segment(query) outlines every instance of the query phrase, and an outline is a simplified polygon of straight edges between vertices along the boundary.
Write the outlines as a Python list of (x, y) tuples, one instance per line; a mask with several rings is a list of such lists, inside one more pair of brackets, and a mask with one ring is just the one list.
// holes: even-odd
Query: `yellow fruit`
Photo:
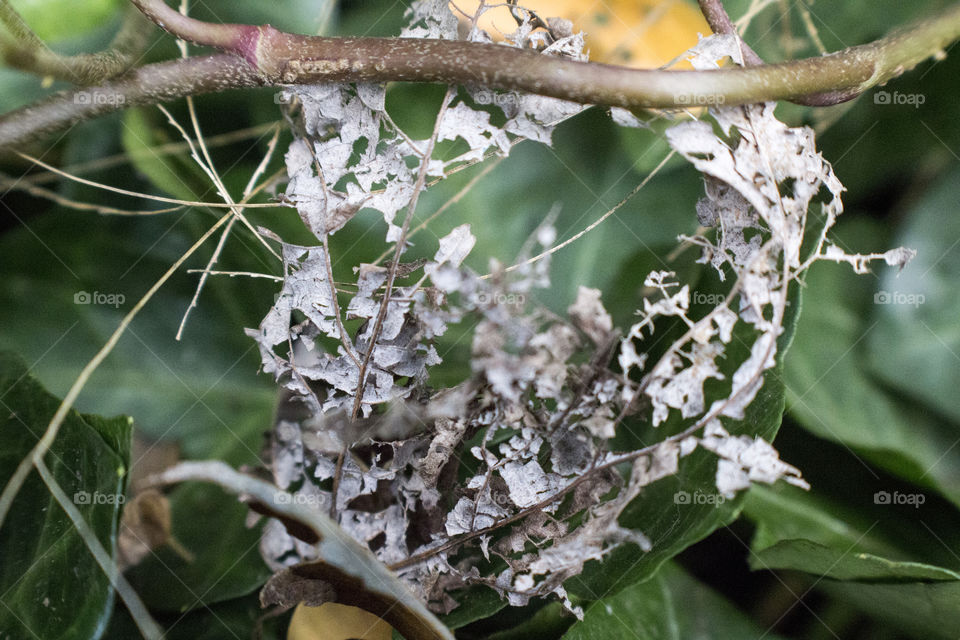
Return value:
[(345, 640), (354, 638), (360, 640), (392, 640), (392, 629), (386, 622), (374, 615), (358, 608), (328, 602), (319, 607), (309, 607), (302, 604), (297, 606), (292, 617), (286, 640)]
[[(561, 17), (573, 22), (574, 31), (584, 31), (591, 60), (641, 68), (656, 68), (668, 62), (697, 43), (697, 33), (708, 35), (710, 30), (695, 4), (689, 0), (520, 0), (519, 5), (535, 12), (544, 20), (550, 17)], [(496, 38), (513, 31), (517, 25), (505, 6), (486, 11), (479, 25)], [(457, 0), (455, 6), (472, 15), (479, 3), (473, 0)]]

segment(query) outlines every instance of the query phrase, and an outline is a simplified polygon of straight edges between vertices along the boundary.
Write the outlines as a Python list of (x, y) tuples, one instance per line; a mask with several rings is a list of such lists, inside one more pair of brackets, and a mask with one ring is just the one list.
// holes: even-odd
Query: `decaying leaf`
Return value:
[[(290, 493), (258, 494), (250, 506), (271, 517), (264, 527), (260, 553), (277, 574), (270, 585), (270, 602), (335, 599), (385, 616), (402, 633), (440, 633), (428, 612), (449, 613), (467, 587), (483, 584), (517, 607), (539, 597), (555, 597), (578, 616), (563, 583), (623, 544), (652, 549), (645, 533), (620, 526), (620, 514), (651, 484), (679, 472), (683, 459), (698, 447), (717, 455), (716, 486), (727, 497), (755, 482), (785, 481), (805, 487), (800, 475), (764, 440), (727, 434), (723, 421), (742, 419), (776, 361), (790, 288), (816, 260), (844, 261), (861, 270), (875, 258), (902, 266), (912, 255), (906, 249), (879, 255), (848, 255), (829, 243), (826, 235), (842, 211), (842, 186), (816, 148), (812, 129), (788, 127), (774, 117), (772, 104), (712, 109), (700, 120), (685, 120), (667, 131), (668, 143), (704, 175), (705, 195), (692, 214), (712, 232), (683, 239), (698, 246), (726, 289), (707, 310), (675, 272), (657, 269), (637, 279), (646, 293), (634, 325), (618, 332), (597, 290), (582, 287), (562, 318), (535, 305), (535, 289), (548, 286), (549, 253), (557, 234), (548, 222), (536, 230), (514, 270), (493, 263), (489, 277), (478, 277), (466, 264), (476, 241), (466, 223), (437, 240), (432, 260), (403, 264), (408, 224), (397, 222), (397, 213), (411, 208), (423, 183), (493, 154), (506, 155), (521, 138), (549, 144), (554, 126), (583, 107), (552, 99), (470, 87), (448, 92), (430, 140), (412, 140), (395, 125), (384, 107), (384, 86), (328, 85), (289, 88), (301, 106), (304, 128), (286, 154), (291, 179), (286, 193), (323, 246), (283, 245), (284, 281), (276, 302), (251, 336), (258, 343), (264, 371), (277, 378), (289, 407), (277, 420), (268, 445), (274, 482)], [(357, 264), (351, 283), (333, 283), (327, 238), (348, 222), (360, 206), (381, 211), (395, 258), (390, 265)], [(469, 377), (447, 390), (429, 386), (430, 368), (442, 361), (433, 341), (456, 322), (472, 325)], [(520, 11), (520, 25), (504, 44), (582, 60), (582, 35)], [(409, 11), (411, 37), (460, 37), (446, 1), (416, 1)], [(673, 434), (636, 451), (616, 451), (612, 444), (626, 419), (670, 426)], [(703, 38), (690, 53), (692, 66), (709, 69), (723, 57), (742, 62), (737, 36)], [(457, 155), (440, 160), (427, 152), (439, 141), (454, 141)], [(224, 470), (192, 468), (169, 477), (214, 477)], [(473, 23), (464, 36), (481, 42), (492, 39)], [(683, 333), (670, 345), (656, 345), (669, 328)], [(633, 126), (626, 114), (614, 112), (616, 121)], [(819, 197), (822, 216), (809, 216)], [(538, 247), (538, 260), (524, 259)]]
[(170, 542), (176, 551), (189, 558), (189, 553), (182, 549), (172, 538), (170, 505), (168, 499), (157, 490), (148, 489), (138, 494), (124, 506), (117, 543), (118, 553), (118, 565), (122, 571), (138, 564), (152, 551)]

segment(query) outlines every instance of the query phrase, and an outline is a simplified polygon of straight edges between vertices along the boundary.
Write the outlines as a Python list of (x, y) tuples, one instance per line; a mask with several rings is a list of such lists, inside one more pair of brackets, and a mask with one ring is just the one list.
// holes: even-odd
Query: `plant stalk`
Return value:
[(62, 92), (40, 103), (0, 116), (0, 148), (9, 148), (55, 130), (127, 106), (157, 103), (188, 95), (242, 87), (337, 82), (379, 82), (402, 81), (459, 84), (528, 92), (582, 103), (631, 108), (673, 109), (705, 105), (731, 105), (774, 100), (797, 100), (820, 94), (855, 95), (900, 75), (931, 56), (942, 57), (947, 46), (960, 37), (960, 2), (937, 15), (872, 43), (852, 47), (831, 54), (782, 63), (704, 71), (634, 69), (605, 64), (579, 62), (504, 45), (450, 40), (399, 38), (327, 38), (284, 33), (272, 27), (204, 23), (179, 14), (160, 0), (132, 0), (145, 14), (174, 35), (202, 45), (213, 45), (236, 55), (224, 55), (144, 66), (91, 90), (97, 105), (83, 92)]

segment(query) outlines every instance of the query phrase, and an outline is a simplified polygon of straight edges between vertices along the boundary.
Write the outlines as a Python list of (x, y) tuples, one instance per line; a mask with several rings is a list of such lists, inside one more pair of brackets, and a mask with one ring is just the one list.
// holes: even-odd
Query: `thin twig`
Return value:
[[(211, 256), (198, 283), (195, 293), (188, 307), (183, 316), (175, 339), (180, 340), (191, 310), (196, 307), (202, 289), (207, 280), (210, 271), (216, 263), (222, 252), (231, 229), (238, 219), (244, 219), (239, 213), (239, 209), (233, 209), (234, 216), (225, 228), (218, 243)], [(248, 197), (260, 176), (265, 170), (275, 151), (279, 135), (279, 126), (270, 141), (267, 150), (258, 166), (252, 175), (244, 190), (244, 198)], [(202, 140), (198, 124), (195, 129), (199, 138)], [(265, 240), (257, 232), (256, 236), (265, 244)]]
[[(230, 207), (232, 212), (253, 234), (266, 249), (279, 260), (280, 256), (276, 252), (242, 213), (229, 193), (212, 164), (208, 164), (209, 154), (205, 152), (205, 148), (202, 144), (202, 133), (198, 142), (203, 148), (207, 159), (201, 159), (190, 137), (179, 123), (163, 105), (158, 105), (158, 109), (166, 115), (170, 124), (176, 128), (184, 139), (190, 146), (194, 160), (214, 184), (221, 198)], [(192, 113), (192, 119), (195, 125), (199, 127), (196, 120), (195, 113)], [(187, 96), (188, 105), (192, 103), (192, 96)]]
[(105, 205), (83, 202), (68, 198), (58, 193), (20, 179), (15, 180), (7, 176), (0, 175), (0, 185), (6, 189), (23, 191), (37, 197), (46, 199), (64, 207), (80, 211), (88, 211), (104, 215), (139, 216), (146, 216), (162, 214), (178, 211), (184, 209), (182, 205), (152, 210), (133, 210), (121, 209)]
[[(123, 152), (65, 166), (61, 170), (77, 175), (125, 165), (139, 158), (157, 158), (190, 150), (187, 143), (178, 141), (165, 143), (150, 147), (128, 150)], [(279, 120), (206, 137), (206, 141), (209, 148), (219, 147), (253, 138), (258, 138), (280, 124)], [(33, 173), (20, 178), (19, 182), (33, 184), (55, 181), (60, 177), (55, 173), (47, 171)]]
[[(42, 436), (29, 454), (23, 458), (9, 479), (0, 496), (0, 525), (1, 527), (16, 495), (19, 491), (34, 464), (42, 460), (55, 440), (63, 422), (91, 376), (113, 350), (134, 319), (166, 281), (222, 226), (231, 219), (233, 213), (228, 213), (220, 218), (192, 245), (171, 266), (147, 291), (125, 316), (104, 345), (84, 367), (66, 394)], [(253, 190), (251, 196), (259, 190)]]
[[(38, 158), (20, 152), (16, 152), (18, 156), (49, 171), (78, 183), (124, 195), (183, 206), (232, 209), (237, 207), (237, 204), (194, 201), (190, 201), (148, 194), (124, 189), (75, 176), (46, 163)], [(274, 208), (288, 206), (282, 203), (244, 203), (243, 208)]]
[[(583, 237), (601, 224), (641, 191), (647, 184), (666, 164), (676, 152), (672, 149), (663, 160), (645, 177), (643, 181), (620, 201), (596, 220), (572, 237), (559, 244), (548, 249), (535, 256), (505, 268), (502, 272), (507, 273), (532, 264), (562, 249)], [(483, 279), (488, 279), (494, 276), (492, 272), (479, 277)]]
[(423, 189), (436, 140), (439, 134), (441, 123), (455, 91), (454, 87), (449, 87), (440, 108), (435, 124), (434, 130), (428, 142), (404, 221), (399, 236), (387, 279), (382, 301), (368, 343), (368, 348), (359, 372), (358, 387), (351, 414), (352, 419), (356, 421), (360, 411), (365, 384), (365, 375), (375, 350), (377, 340), (385, 319), (401, 257), (405, 249), (408, 230), (418, 202), (420, 193)]
[(125, 11), (122, 25), (108, 49), (99, 53), (68, 56), (55, 53), (46, 44), (27, 24), (8, 0), (0, 0), (0, 21), (12, 37), (12, 42), (0, 34), (0, 51), (5, 62), (16, 68), (40, 75), (82, 85), (92, 84), (125, 71), (135, 64), (145, 50), (155, 26), (132, 6)]
[[(434, 147), (439, 134), (442, 120), (455, 92), (455, 87), (449, 86), (438, 113), (433, 132), (427, 144), (414, 188), (401, 229), (392, 261), (389, 270), (381, 304), (367, 343), (367, 351), (359, 368), (357, 388), (350, 418), (355, 421), (359, 416), (363, 401), (367, 371), (376, 349), (377, 343), (391, 300), (394, 283), (399, 267), (401, 257), (405, 249), (410, 223), (413, 217), (420, 194), (424, 187)], [(335, 513), (338, 492), (344, 461), (351, 443), (346, 442), (339, 454), (332, 489), (333, 513)]]
[(203, 269), (188, 269), (185, 273), (206, 273), (209, 275), (224, 275), (232, 277), (247, 277), (255, 279), (259, 278), (272, 280), (278, 282), (283, 282), (285, 278), (278, 276), (254, 272), (238, 271), (222, 271)]

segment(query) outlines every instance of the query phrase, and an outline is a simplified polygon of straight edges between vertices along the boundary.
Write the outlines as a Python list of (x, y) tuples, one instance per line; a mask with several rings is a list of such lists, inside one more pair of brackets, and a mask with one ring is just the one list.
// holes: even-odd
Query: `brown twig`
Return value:
[(213, 25), (182, 16), (158, 0), (134, 0), (147, 14), (177, 36), (202, 44), (220, 46), (240, 56), (218, 56), (145, 66), (86, 93), (66, 92), (0, 117), (0, 149), (14, 146), (74, 123), (129, 106), (156, 103), (188, 95), (249, 86), (335, 82), (377, 82), (404, 81), (461, 84), (527, 92), (584, 103), (631, 108), (677, 108), (691, 104), (736, 104), (805, 98), (811, 104), (832, 104), (895, 78), (931, 56), (939, 55), (960, 36), (960, 3), (956, 3), (935, 16), (869, 44), (851, 47), (831, 54), (782, 63), (707, 71), (647, 70), (575, 61), (509, 46), (463, 41), (404, 38), (325, 38), (284, 33), (269, 26)]
[(9, 65), (25, 71), (81, 85), (92, 84), (125, 71), (135, 64), (149, 42), (149, 35), (156, 29), (143, 14), (132, 7), (128, 7), (120, 29), (109, 47), (104, 51), (92, 54), (62, 55), (53, 52), (22, 18), (8, 0), (0, 0), (0, 21), (10, 36), (0, 35), (0, 56)]

